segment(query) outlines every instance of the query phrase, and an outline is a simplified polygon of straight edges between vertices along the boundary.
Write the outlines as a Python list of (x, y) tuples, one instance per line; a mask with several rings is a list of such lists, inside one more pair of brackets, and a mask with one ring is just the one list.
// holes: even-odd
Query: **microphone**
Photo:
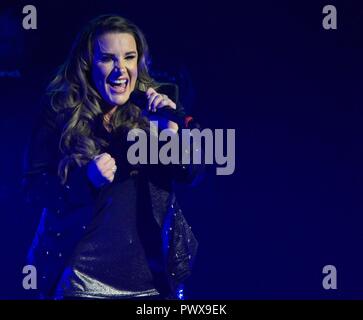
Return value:
[[(178, 124), (179, 128), (193, 129), (194, 128), (200, 128), (200, 126), (191, 116), (187, 116), (182, 108), (178, 108), (174, 109), (170, 107), (166, 106), (158, 109), (154, 114), (161, 117), (174, 122)], [(129, 101), (140, 107), (140, 108), (144, 110), (148, 110), (148, 100), (145, 92), (138, 89), (134, 89), (134, 90), (130, 95)], [(173, 101), (172, 94), (170, 96)], [(173, 86), (175, 89), (176, 87), (174, 84)]]

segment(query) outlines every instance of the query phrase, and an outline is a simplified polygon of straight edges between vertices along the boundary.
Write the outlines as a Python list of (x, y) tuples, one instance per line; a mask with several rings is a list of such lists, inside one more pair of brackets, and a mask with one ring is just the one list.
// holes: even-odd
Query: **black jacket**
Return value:
[[(99, 190), (93, 187), (86, 174), (86, 166), (81, 167), (75, 166), (70, 170), (66, 184), (62, 185), (57, 175), (57, 167), (61, 154), (58, 147), (62, 126), (54, 112), (49, 105), (45, 105), (34, 127), (26, 153), (23, 183), (23, 188), (27, 201), (30, 205), (42, 208), (42, 214), (38, 228), (28, 255), (28, 263), (33, 265), (37, 268), (38, 288), (44, 298), (50, 298), (68, 259), (77, 243), (81, 238), (92, 218), (92, 210)], [(176, 200), (173, 185), (173, 181), (191, 183), (203, 172), (203, 165), (159, 165), (147, 175), (153, 215), (159, 226), (163, 241), (165, 268), (170, 288), (170, 297), (175, 298), (178, 289), (185, 279), (190, 275), (192, 264), (196, 254), (198, 244)]]

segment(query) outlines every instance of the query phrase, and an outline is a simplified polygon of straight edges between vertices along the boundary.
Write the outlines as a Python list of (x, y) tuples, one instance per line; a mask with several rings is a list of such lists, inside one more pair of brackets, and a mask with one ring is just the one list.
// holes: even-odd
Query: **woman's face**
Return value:
[(138, 70), (137, 66), (138, 56), (136, 42), (133, 36), (127, 33), (105, 33), (97, 38), (94, 45), (94, 57), (92, 63), (92, 80), (97, 90), (105, 102), (112, 107), (125, 104), (128, 100), (131, 93), (134, 89), (138, 75)]

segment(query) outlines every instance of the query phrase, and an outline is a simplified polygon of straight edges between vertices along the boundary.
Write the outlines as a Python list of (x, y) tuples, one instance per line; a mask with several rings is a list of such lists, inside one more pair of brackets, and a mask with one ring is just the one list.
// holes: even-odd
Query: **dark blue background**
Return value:
[[(134, 21), (145, 32), (151, 50), (153, 74), (160, 78), (174, 78), (180, 85), (183, 101), (206, 128), (236, 128), (236, 172), (230, 176), (216, 176), (213, 166), (202, 184), (192, 190), (181, 186), (178, 193), (186, 216), (200, 242), (200, 249), (193, 275), (188, 284), (188, 298), (217, 299), (363, 298), (363, 221), (362, 82), (363, 60), (363, 5), (358, 1), (260, 1), (252, 5), (249, 1), (198, 2), (122, 1), (31, 1), (38, 11), (38, 30), (22, 30), (22, 7), (28, 3), (11, 1), (0, 9), (0, 71), (19, 71), (20, 77), (1, 75), (0, 80), (0, 100), (2, 115), (0, 122), (1, 156), (0, 173), (1, 228), (0, 237), (0, 298), (28, 298), (33, 296), (21, 286), (24, 258), (39, 219), (39, 213), (25, 207), (21, 199), (20, 188), (23, 151), (45, 87), (59, 65), (63, 62), (77, 32), (90, 19), (102, 13), (118, 13)], [(338, 31), (327, 31), (322, 28), (322, 7), (327, 4), (336, 4), (338, 12)], [(338, 290), (325, 291), (322, 286), (322, 267), (329, 264), (335, 265), (338, 271)]]

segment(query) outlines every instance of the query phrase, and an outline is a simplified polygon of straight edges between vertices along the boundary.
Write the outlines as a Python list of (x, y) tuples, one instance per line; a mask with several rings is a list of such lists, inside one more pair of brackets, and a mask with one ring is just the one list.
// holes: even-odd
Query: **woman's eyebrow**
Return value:
[(112, 53), (104, 52), (100, 51), (99, 54), (101, 55), (114, 56), (114, 54)]
[[(105, 52), (100, 51), (100, 55), (115, 56), (116, 56), (116, 54)], [(125, 55), (133, 54), (137, 54), (137, 52), (135, 51), (128, 51), (130, 52), (126, 52)]]

